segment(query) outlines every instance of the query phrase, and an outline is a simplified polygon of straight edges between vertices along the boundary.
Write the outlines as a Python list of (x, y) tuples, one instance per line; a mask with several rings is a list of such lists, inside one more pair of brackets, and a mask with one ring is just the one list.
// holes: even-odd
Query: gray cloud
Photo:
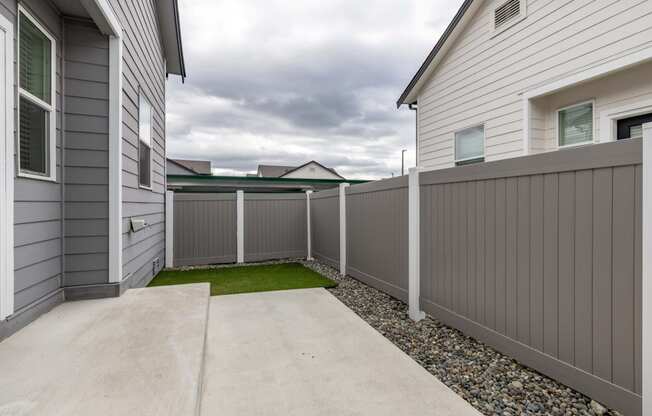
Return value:
[(349, 177), (377, 178), (400, 172), (400, 149), (409, 148), (408, 165), (414, 164), (414, 116), (411, 111), (395, 109), (395, 101), (458, 7), (462, 0), (374, 0), (359, 2), (303, 0), (299, 2), (284, 0), (181, 0), (181, 11), (184, 45), (189, 76), (184, 85), (169, 81), (168, 102), (168, 154), (173, 157), (200, 158), (211, 159), (220, 173), (237, 174), (255, 170), (258, 163), (300, 164), (312, 158), (333, 167)]

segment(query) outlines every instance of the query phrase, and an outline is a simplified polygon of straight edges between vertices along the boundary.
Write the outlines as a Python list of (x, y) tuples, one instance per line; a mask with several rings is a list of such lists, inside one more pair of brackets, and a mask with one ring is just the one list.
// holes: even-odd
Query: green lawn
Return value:
[(328, 288), (337, 286), (335, 282), (297, 263), (285, 263), (272, 265), (250, 266), (230, 267), (181, 271), (177, 270), (163, 271), (154, 278), (149, 286), (159, 286), (207, 282), (211, 283), (211, 296), (220, 295), (294, 289), (324, 287)]

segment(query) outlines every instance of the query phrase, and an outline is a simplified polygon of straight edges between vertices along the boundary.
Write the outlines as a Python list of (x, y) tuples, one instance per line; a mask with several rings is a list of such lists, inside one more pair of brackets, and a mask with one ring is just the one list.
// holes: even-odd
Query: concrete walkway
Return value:
[(194, 415), (198, 413), (200, 387), (209, 300), (209, 284), (199, 284), (130, 290), (120, 298), (64, 303), (12, 336), (0, 343), (0, 416), (46, 415), (51, 416), (105, 416), (114, 415), (171, 416)]
[(323, 288), (215, 297), (211, 298), (207, 351), (201, 411), (202, 416), (280, 415), (323, 416), (340, 415), (388, 415), (415, 416), (434, 415), (449, 416), (481, 415), (468, 404), (372, 328)]

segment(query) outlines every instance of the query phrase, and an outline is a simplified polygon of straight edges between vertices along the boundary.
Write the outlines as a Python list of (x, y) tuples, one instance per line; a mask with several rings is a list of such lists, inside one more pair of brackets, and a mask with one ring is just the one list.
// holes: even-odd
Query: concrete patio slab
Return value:
[(211, 301), (201, 412), (202, 416), (279, 415), (324, 416), (328, 415), (477, 416), (478, 412), (380, 334), (324, 289), (299, 290), (213, 297)]
[(131, 290), (119, 298), (64, 303), (9, 338), (0, 343), (0, 416), (45, 415), (53, 416), (156, 415), (195, 415), (198, 411), (209, 297), (209, 284), (198, 284)]

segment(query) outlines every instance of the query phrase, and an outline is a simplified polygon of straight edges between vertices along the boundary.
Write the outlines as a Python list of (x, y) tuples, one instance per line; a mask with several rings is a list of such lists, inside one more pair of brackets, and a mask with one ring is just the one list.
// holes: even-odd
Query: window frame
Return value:
[[(17, 95), (16, 109), (18, 122), (16, 126), (16, 171), (18, 177), (54, 182), (57, 182), (56, 159), (56, 147), (57, 141), (56, 128), (57, 120), (56, 91), (57, 49), (55, 37), (23, 5), (19, 3), (17, 14), (17, 51), (16, 55), (17, 69), (16, 83)], [(51, 47), (51, 105), (27, 91), (22, 89), (20, 83), (20, 27), (21, 13), (40, 31), (49, 39)], [(47, 152), (47, 172), (43, 174), (22, 169), (20, 165), (21, 160), (20, 155), (20, 103), (21, 98), (25, 99), (49, 113), (49, 125), (48, 127), (49, 135), (46, 139), (46, 143), (45, 148)]]
[[(596, 113), (595, 103), (595, 99), (591, 99), (589, 100), (582, 101), (574, 104), (562, 107), (555, 110), (555, 142), (558, 150), (561, 149), (578, 147), (596, 143), (596, 123), (595, 117)], [(592, 128), (591, 133), (592, 137), (590, 141), (587, 141), (573, 144), (561, 145), (560, 142), (560, 113), (565, 110), (571, 109), (577, 107), (588, 104), (592, 104)]]
[[(477, 163), (483, 163), (486, 158), (486, 123), (478, 123), (455, 131), (453, 137), (453, 157), (455, 166), (462, 166)], [(478, 127), (482, 127), (483, 134), (482, 141), (482, 155), (460, 159), (457, 158), (457, 134), (466, 130), (469, 130)]]
[[(140, 189), (152, 191), (153, 187), (153, 157), (154, 139), (153, 135), (154, 127), (153, 123), (154, 119), (154, 109), (151, 102), (144, 92), (142, 88), (139, 88), (138, 99), (139, 100), (138, 105), (138, 185)], [(150, 108), (150, 144), (148, 145), (149, 149), (149, 185), (145, 185), (141, 183), (141, 143), (145, 144), (141, 139), (141, 126), (140, 121), (141, 100), (145, 100), (148, 104)]]

